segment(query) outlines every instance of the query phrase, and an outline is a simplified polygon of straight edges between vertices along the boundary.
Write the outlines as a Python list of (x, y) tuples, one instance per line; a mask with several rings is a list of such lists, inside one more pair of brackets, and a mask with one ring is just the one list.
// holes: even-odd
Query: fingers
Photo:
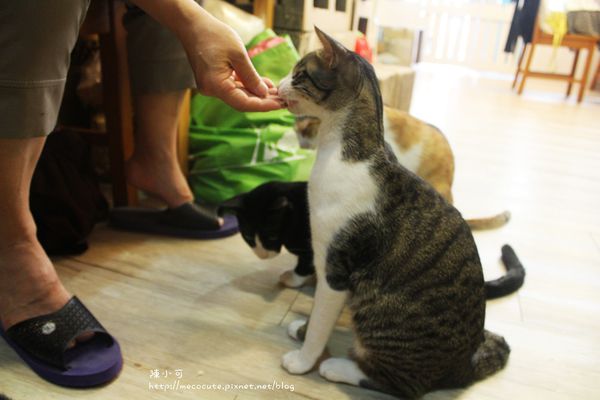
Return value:
[(262, 77), (263, 80), (269, 89), (273, 89), (274, 88), (276, 89), (274, 84), (270, 79), (266, 77)]
[(277, 89), (273, 88), (267, 89), (267, 93), (264, 97), (260, 97), (251, 92), (243, 83), (232, 78), (231, 73), (225, 73), (220, 79), (208, 81), (203, 93), (209, 95), (211, 94), (219, 98), (232, 107), (240, 111), (247, 112), (257, 112), (277, 110), (285, 107), (284, 101), (277, 96)]
[(263, 112), (276, 110), (284, 108), (284, 104), (280, 98), (272, 95), (262, 98), (255, 96), (240, 88), (236, 88), (235, 90), (221, 96), (222, 100), (237, 110), (245, 112)]
[(261, 97), (267, 96), (269, 87), (258, 74), (252, 65), (246, 52), (241, 52), (231, 59), (231, 63), (237, 77), (251, 93)]

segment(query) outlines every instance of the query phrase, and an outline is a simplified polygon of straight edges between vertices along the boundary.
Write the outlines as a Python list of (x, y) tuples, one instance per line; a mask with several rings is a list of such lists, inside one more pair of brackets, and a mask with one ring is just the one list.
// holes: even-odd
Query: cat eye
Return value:
[(296, 71), (292, 76), (292, 84), (296, 83), (298, 82), (293, 82), (300, 79), (306, 75), (306, 71), (302, 70), (298, 71)]

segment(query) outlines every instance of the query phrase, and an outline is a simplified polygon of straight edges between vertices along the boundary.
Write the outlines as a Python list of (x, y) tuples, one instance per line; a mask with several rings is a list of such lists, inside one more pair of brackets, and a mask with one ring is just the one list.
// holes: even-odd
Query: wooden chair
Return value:
[[(574, 82), (580, 85), (577, 101), (581, 102), (583, 98), (588, 80), (593, 54), (596, 44), (600, 39), (599, 37), (570, 34), (565, 35), (559, 47), (566, 47), (575, 51), (574, 59), (570, 74), (561, 74), (532, 71), (530, 69), (536, 46), (541, 45), (552, 45), (553, 35), (545, 33), (541, 29), (538, 21), (536, 21), (533, 35), (532, 42), (524, 47), (520, 56), (514, 80), (512, 86), (514, 90), (520, 74), (522, 75), (518, 90), (519, 96), (523, 91), (526, 80), (528, 77), (561, 80), (568, 82), (566, 95), (570, 96)], [(578, 79), (575, 76), (580, 55), (581, 50), (587, 50), (587, 56), (582, 77)], [(522, 66), (526, 51), (529, 49), (524, 69)]]
[[(106, 121), (106, 132), (98, 132), (87, 129), (79, 129), (78, 131), (89, 136), (93, 136), (96, 143), (107, 143), (109, 150), (109, 157), (113, 190), (113, 202), (114, 206), (136, 205), (137, 201), (137, 191), (127, 183), (125, 172), (125, 162), (132, 155), (134, 145), (133, 134), (134, 129), (132, 99), (127, 61), (126, 32), (121, 22), (125, 11), (124, 3), (116, 0), (92, 0), (85, 20), (79, 35), (99, 34), (102, 71), (103, 105)], [(180, 166), (186, 176), (188, 171), (188, 132), (190, 117), (190, 108), (191, 90), (187, 90), (178, 125), (178, 155)], [(275, 0), (255, 0), (254, 13), (264, 19), (267, 26), (272, 27)], [(73, 127), (68, 127), (72, 130), (78, 130)]]
[(593, 77), (592, 83), (591, 83), (590, 87), (593, 91), (595, 89), (597, 85), (600, 80), (600, 61), (599, 61), (596, 71)]
[[(137, 191), (127, 183), (125, 172), (125, 162), (132, 154), (134, 145), (133, 134), (134, 129), (132, 100), (127, 59), (126, 38), (126, 33), (121, 22), (125, 9), (123, 2), (112, 0), (92, 0), (88, 12), (80, 31), (80, 36), (93, 35), (98, 35), (100, 43), (100, 53), (102, 68), (103, 108), (106, 118), (106, 132), (102, 132), (85, 129), (69, 128), (90, 136), (94, 136), (95, 142), (107, 144), (109, 149), (109, 157), (113, 194), (113, 202), (114, 206), (136, 205), (137, 201)], [(188, 90), (182, 109), (180, 117), (178, 146), (179, 162), (183, 171), (187, 175), (187, 143), (190, 109), (190, 91)]]

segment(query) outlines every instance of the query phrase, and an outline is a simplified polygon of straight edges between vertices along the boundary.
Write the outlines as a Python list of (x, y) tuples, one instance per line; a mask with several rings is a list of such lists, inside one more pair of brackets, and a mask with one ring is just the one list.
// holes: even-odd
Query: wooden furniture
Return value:
[[(540, 27), (539, 21), (536, 21), (533, 35), (532, 42), (524, 47), (520, 57), (512, 87), (515, 88), (520, 74), (521, 80), (518, 89), (519, 96), (523, 91), (527, 78), (541, 78), (558, 80), (562, 80), (568, 82), (566, 95), (570, 96), (574, 82), (580, 85), (577, 98), (577, 102), (581, 102), (584, 95), (596, 43), (600, 40), (598, 37), (571, 34), (566, 34), (561, 42), (560, 46), (569, 48), (574, 51), (574, 59), (570, 74), (563, 74), (531, 71), (531, 66), (536, 46), (541, 45), (552, 45), (553, 39), (553, 35), (543, 32)], [(575, 77), (576, 72), (581, 50), (588, 50), (583, 73), (580, 79)], [(524, 69), (521, 67), (527, 51), (528, 53)]]
[(593, 91), (595, 89), (597, 85), (600, 80), (600, 61), (599, 61), (597, 66), (596, 71), (593, 77), (592, 83), (591, 83), (590, 87)]
[(102, 68), (102, 105), (106, 120), (106, 132), (68, 127), (85, 135), (94, 137), (94, 142), (107, 144), (109, 149), (109, 159), (113, 198), (113, 204), (117, 206), (132, 205), (137, 202), (137, 193), (135, 189), (127, 184), (125, 172), (125, 162), (131, 155), (133, 151), (133, 119), (132, 102), (128, 70), (125, 37), (125, 32), (121, 22), (125, 9), (123, 3), (110, 0), (93, 0), (80, 30), (80, 37), (98, 35), (100, 46), (100, 56)]
[[(120, 1), (108, 0), (92, 0), (86, 18), (80, 31), (80, 36), (93, 35), (99, 35), (102, 72), (103, 108), (106, 118), (106, 133), (82, 129), (78, 131), (96, 137), (96, 142), (106, 143), (109, 148), (109, 156), (113, 194), (113, 205), (118, 206), (133, 205), (137, 203), (137, 191), (127, 183), (125, 172), (125, 162), (131, 156), (134, 146), (133, 133), (134, 129), (132, 99), (127, 59), (126, 38), (126, 33), (121, 21), (125, 11), (124, 4)], [(180, 167), (187, 174), (187, 141), (189, 121), (190, 91), (187, 92), (180, 117), (178, 147)]]
[(265, 23), (265, 28), (272, 28), (274, 20), (275, 0), (253, 0), (253, 14), (258, 17), (262, 19)]

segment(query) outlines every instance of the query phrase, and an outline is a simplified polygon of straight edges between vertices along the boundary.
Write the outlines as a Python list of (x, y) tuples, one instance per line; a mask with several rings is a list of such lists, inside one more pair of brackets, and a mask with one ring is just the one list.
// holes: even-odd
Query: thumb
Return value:
[(239, 79), (247, 90), (256, 95), (262, 97), (266, 97), (268, 94), (268, 88), (252, 65), (250, 59), (245, 51), (231, 58), (232, 66)]

